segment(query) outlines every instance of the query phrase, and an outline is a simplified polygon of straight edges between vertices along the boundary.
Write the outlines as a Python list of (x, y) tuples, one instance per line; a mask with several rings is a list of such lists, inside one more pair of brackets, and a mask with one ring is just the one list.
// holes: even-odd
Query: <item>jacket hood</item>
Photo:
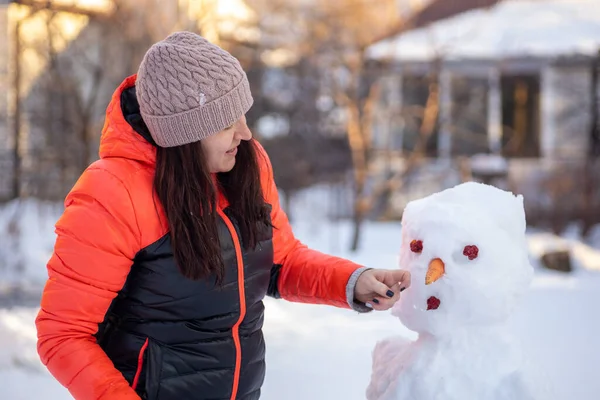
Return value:
[(156, 147), (141, 116), (135, 93), (135, 84), (137, 75), (132, 75), (124, 80), (115, 91), (107, 108), (105, 121), (100, 141), (99, 154), (100, 159), (115, 158), (124, 158), (154, 165), (156, 160)]

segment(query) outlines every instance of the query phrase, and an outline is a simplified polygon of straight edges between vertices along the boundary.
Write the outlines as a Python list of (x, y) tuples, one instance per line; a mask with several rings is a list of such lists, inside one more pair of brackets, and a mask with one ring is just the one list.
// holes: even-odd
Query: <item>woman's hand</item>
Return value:
[(390, 309), (400, 297), (400, 292), (404, 290), (410, 286), (411, 280), (410, 272), (403, 270), (370, 269), (362, 273), (358, 279), (354, 291), (355, 300), (365, 303), (369, 307), (381, 311)]

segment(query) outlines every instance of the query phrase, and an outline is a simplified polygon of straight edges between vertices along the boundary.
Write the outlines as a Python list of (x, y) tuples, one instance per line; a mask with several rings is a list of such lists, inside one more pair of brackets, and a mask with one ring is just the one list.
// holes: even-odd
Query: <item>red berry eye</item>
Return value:
[(423, 242), (420, 240), (413, 240), (412, 242), (411, 240), (410, 247), (411, 251), (415, 253), (421, 253), (423, 249)]
[(467, 245), (469, 246), (465, 246), (463, 251), (463, 255), (468, 257), (470, 261), (471, 260), (477, 258), (479, 250), (477, 246), (473, 245)]

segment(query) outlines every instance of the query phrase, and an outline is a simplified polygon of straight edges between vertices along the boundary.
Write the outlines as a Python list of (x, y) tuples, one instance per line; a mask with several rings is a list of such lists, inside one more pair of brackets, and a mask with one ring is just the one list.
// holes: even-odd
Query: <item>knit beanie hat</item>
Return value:
[(238, 60), (229, 53), (198, 35), (190, 32), (177, 32), (152, 46), (145, 55), (139, 67), (136, 83), (136, 91), (142, 117), (157, 145), (163, 147), (179, 146), (201, 140), (230, 126), (246, 113), (252, 105), (253, 101), (247, 77)]

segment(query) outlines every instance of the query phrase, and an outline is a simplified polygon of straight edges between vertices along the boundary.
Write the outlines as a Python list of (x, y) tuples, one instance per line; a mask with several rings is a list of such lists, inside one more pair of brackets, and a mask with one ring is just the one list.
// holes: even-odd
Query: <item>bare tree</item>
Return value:
[[(318, 163), (323, 157), (323, 138), (340, 133), (346, 137), (346, 146), (328, 147), (338, 149), (338, 168), (333, 175), (340, 179), (342, 169), (346, 167), (344, 152), (348, 147), (353, 173), (353, 209), (354, 231), (350, 247), (354, 250), (358, 248), (362, 224), (376, 200), (382, 195), (382, 190), (370, 192), (366, 188), (370, 178), (370, 159), (372, 152), (371, 132), (374, 112), (381, 97), (381, 85), (377, 78), (381, 73), (381, 66), (373, 68), (367, 60), (367, 47), (376, 39), (399, 28), (402, 16), (397, 10), (396, 1), (347, 0), (340, 2), (328, 2), (279, 0), (274, 1), (254, 0), (248, 2), (258, 11), (261, 37), (254, 50), (261, 63), (270, 53), (286, 49), (289, 56), (283, 67), (286, 77), (285, 83), (277, 88), (276, 95), (269, 97), (268, 85), (261, 81), (262, 94), (257, 115), (271, 112), (284, 116), (289, 122), (288, 138), (279, 138), (269, 146), (277, 152), (294, 149), (297, 167), (294, 174), (289, 162), (281, 167), (291, 172), (282, 172), (279, 187), (287, 186), (285, 192), (291, 192), (317, 181), (320, 170), (333, 171), (332, 164), (325, 166)], [(422, 132), (431, 132), (437, 119), (437, 93), (434, 89), (424, 114)], [(289, 94), (293, 100), (281, 107), (283, 97), (281, 93)], [(262, 77), (271, 74), (267, 66), (261, 70)], [(290, 154), (281, 158), (288, 161)], [(418, 143), (415, 155), (422, 145)], [(293, 136), (300, 136), (303, 140), (298, 140)], [(279, 157), (274, 156), (274, 165)]]
[(341, 132), (347, 137), (353, 168), (355, 200), (354, 217), (356, 227), (352, 247), (357, 249), (360, 229), (366, 211), (364, 193), (368, 172), (368, 159), (370, 144), (370, 130), (372, 110), (378, 96), (377, 85), (372, 85), (366, 71), (366, 48), (372, 39), (396, 23), (398, 18), (395, 1), (346, 0), (341, 2), (291, 1), (281, 0), (273, 2), (256, 0), (248, 2), (270, 17), (261, 22), (263, 36), (272, 49), (287, 49), (292, 55), (285, 69), (290, 79), (287, 83), (287, 90), (291, 90), (294, 96), (293, 103), (281, 111), (289, 120), (291, 136), (298, 135), (308, 142), (303, 148), (309, 150), (304, 161), (317, 170), (318, 161), (313, 154), (322, 155), (323, 137)]
[[(106, 107), (113, 91), (125, 76), (134, 74), (145, 52), (154, 41), (161, 39), (175, 27), (178, 21), (176, 13), (166, 13), (164, 9), (146, 7), (140, 10), (139, 3), (128, 0), (114, 0), (112, 8), (103, 12), (60, 6), (49, 3), (32, 2), (31, 13), (45, 19), (46, 34), (27, 44), (21, 50), (35, 51), (46, 67), (31, 85), (31, 89), (18, 103), (24, 105), (17, 115), (27, 118), (29, 132), (25, 149), (16, 149), (20, 157), (24, 157), (26, 161), (15, 176), (23, 189), (18, 193), (57, 200), (62, 199), (84, 169), (96, 159), (99, 140)], [(88, 21), (74, 40), (64, 36), (61, 18), (73, 18), (78, 15)], [(18, 128), (19, 136), (24, 131), (21, 123)], [(26, 68), (21, 60), (20, 69)]]

